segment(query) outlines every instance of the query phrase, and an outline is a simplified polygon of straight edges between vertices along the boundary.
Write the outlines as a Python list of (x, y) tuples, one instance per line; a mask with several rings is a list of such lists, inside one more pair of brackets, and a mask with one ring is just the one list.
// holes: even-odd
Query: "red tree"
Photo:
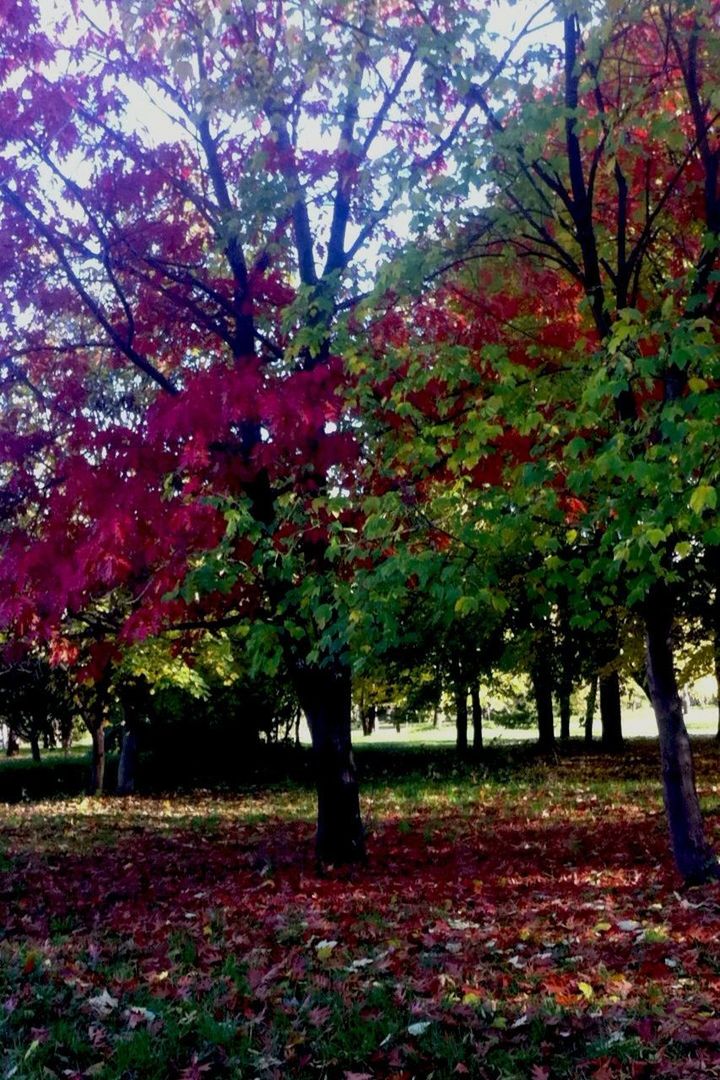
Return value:
[(470, 5), (407, 2), (202, 4), (171, 0), (155, 5), (110, 5), (100, 16), (64, 14), (43, 32), (32, 0), (17, 0), (7, 8), (0, 76), (0, 265), (3, 417), (1, 438), (4, 523), (2, 620), (20, 640), (49, 639), (69, 656), (62, 634), (93, 605), (106, 635), (93, 645), (87, 673), (96, 677), (124, 644), (169, 628), (191, 629), (263, 619), (286, 656), (313, 735), (319, 790), (318, 855), (329, 862), (362, 858), (363, 842), (350, 740), (350, 669), (344, 625), (332, 582), (337, 569), (330, 538), (343, 528), (328, 493), (351, 489), (357, 445), (338, 393), (344, 382), (342, 319), (368, 284), (367, 249), (396, 244), (392, 217), (410, 191), (415, 204), (431, 208), (445, 154), (465, 138), (476, 101), (467, 94), (467, 70), (484, 86), (502, 66), (478, 40), (484, 16)]

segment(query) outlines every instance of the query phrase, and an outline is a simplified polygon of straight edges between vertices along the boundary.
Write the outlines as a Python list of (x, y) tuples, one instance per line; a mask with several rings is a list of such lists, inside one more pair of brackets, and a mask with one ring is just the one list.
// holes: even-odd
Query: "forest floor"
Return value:
[[(312, 855), (313, 793), (300, 787), (162, 798), (59, 799), (0, 807), (0, 1078), (129, 1080), (314, 1078), (318, 1080), (427, 1080), (431, 1077), (530, 1078), (720, 1077), (720, 885), (681, 890), (669, 856), (653, 743), (637, 743), (622, 757), (572, 755), (553, 762), (497, 756), (490, 768), (411, 758), (411, 775), (375, 771), (362, 796), (370, 849), (368, 866), (316, 875)], [(698, 774), (709, 834), (720, 848), (720, 750), (708, 740), (698, 746)]]

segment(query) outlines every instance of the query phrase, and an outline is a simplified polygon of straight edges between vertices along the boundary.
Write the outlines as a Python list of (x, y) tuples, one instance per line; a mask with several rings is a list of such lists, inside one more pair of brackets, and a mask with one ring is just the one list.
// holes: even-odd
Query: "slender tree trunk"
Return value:
[(592, 676), (586, 707), (584, 730), (584, 738), (586, 744), (591, 744), (593, 740), (593, 723), (597, 699), (598, 683), (599, 679), (597, 674)]
[(90, 728), (93, 741), (93, 756), (90, 768), (90, 795), (102, 795), (105, 784), (105, 722), (101, 719), (99, 724)]
[(364, 736), (369, 736), (375, 731), (376, 711), (376, 705), (371, 705), (366, 707), (368, 708), (363, 707), (361, 713), (361, 721), (363, 733)]
[(480, 700), (480, 689), (477, 682), (472, 682), (471, 687), (472, 731), (472, 745), (473, 753), (478, 756), (482, 753), (483, 747), (483, 712)]
[(131, 795), (135, 789), (135, 784), (137, 757), (137, 733), (133, 724), (125, 722), (123, 729), (121, 747), (118, 765), (117, 792), (121, 795)]
[(37, 732), (32, 732), (29, 737), (31, 749), (32, 760), (38, 763), (41, 761), (40, 742), (39, 737)]
[(567, 688), (563, 686), (560, 690), (559, 695), (560, 725), (560, 737), (563, 742), (570, 740), (570, 723), (571, 717), (570, 698), (570, 694)]
[(560, 739), (564, 742), (569, 741), (571, 733), (570, 729), (571, 717), (571, 696), (573, 684), (573, 654), (567, 595), (563, 589), (559, 611), (559, 655), (560, 665), (558, 694), (560, 718)]
[(454, 688), (456, 721), (456, 749), (459, 755), (466, 755), (468, 746), (468, 717), (467, 694), (467, 686), (457, 681)]
[(553, 689), (552, 680), (549, 669), (538, 661), (533, 667), (531, 675), (535, 699), (538, 725), (538, 739), (541, 750), (546, 751), (552, 751), (555, 746), (554, 721), (552, 693)]
[(10, 758), (16, 756), (19, 752), (19, 743), (15, 733), (10, 727), (8, 730), (6, 750), (6, 757)]
[(310, 728), (318, 802), (316, 850), (318, 863), (335, 865), (364, 861), (366, 856), (363, 830), (360, 812), (358, 783), (351, 742), (351, 681), (349, 667), (338, 663), (334, 667), (322, 668), (309, 665), (296, 669), (295, 678), (298, 697)]
[(649, 689), (658, 727), (665, 807), (668, 820), (672, 848), (677, 868), (687, 883), (698, 883), (720, 877), (720, 866), (705, 838), (701, 811), (695, 784), (694, 770), (690, 743), (684, 721), (674, 667), (670, 635), (673, 619), (672, 603), (666, 588), (658, 583), (651, 592), (646, 611), (646, 659)]
[(720, 742), (720, 635), (716, 634), (715, 641), (714, 664), (715, 670), (717, 703), (718, 715), (718, 727), (716, 737)]
[(91, 727), (92, 747), (92, 758), (89, 790), (91, 795), (98, 796), (103, 794), (105, 767), (105, 728), (104, 719), (102, 719)]
[(602, 748), (609, 752), (621, 752), (624, 746), (622, 731), (622, 719), (619, 674), (615, 671), (600, 677), (600, 710), (602, 733)]
[(73, 728), (72, 719), (64, 719), (61, 721), (60, 728), (61, 748), (66, 753), (69, 751), (72, 741)]

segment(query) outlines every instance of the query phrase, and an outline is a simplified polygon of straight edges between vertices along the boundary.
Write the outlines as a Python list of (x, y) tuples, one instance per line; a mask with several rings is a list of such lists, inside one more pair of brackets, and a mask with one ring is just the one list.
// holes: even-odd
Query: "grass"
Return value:
[[(0, 1076), (20, 1080), (260, 1077), (329, 1080), (476, 1077), (489, 1080), (719, 1075), (720, 1069), (720, 974), (716, 946), (720, 930), (719, 887), (681, 891), (668, 855), (653, 744), (641, 741), (620, 758), (572, 753), (551, 764), (522, 751), (495, 751), (483, 765), (459, 765), (445, 748), (368, 748), (360, 750), (370, 865), (316, 876), (312, 855), (313, 796), (306, 784), (247, 789), (243, 793), (97, 800), (70, 798), (7, 806), (3, 811), (0, 875)], [(720, 750), (709, 740), (698, 747), (699, 782), (710, 834), (720, 845)]]

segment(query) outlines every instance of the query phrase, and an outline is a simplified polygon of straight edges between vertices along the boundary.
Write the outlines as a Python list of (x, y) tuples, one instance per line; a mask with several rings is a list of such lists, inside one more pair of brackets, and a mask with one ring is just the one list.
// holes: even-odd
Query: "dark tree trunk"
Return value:
[(472, 731), (472, 747), (474, 755), (481, 755), (483, 748), (483, 713), (480, 699), (479, 686), (476, 681), (471, 686)]
[(715, 640), (715, 647), (714, 660), (716, 684), (717, 705), (718, 713), (718, 727), (716, 737), (720, 741), (720, 636), (716, 635)]
[(622, 719), (619, 674), (614, 671), (600, 677), (600, 710), (602, 733), (602, 748), (609, 752), (621, 752), (624, 745), (622, 731)]
[(92, 755), (89, 790), (90, 794), (96, 796), (102, 795), (104, 787), (105, 759), (105, 732), (104, 721), (100, 721), (97, 725), (93, 725), (91, 729), (92, 745)]
[(338, 663), (333, 667), (304, 666), (295, 673), (297, 693), (310, 729), (318, 800), (316, 851), (318, 864), (336, 865), (364, 861), (366, 855), (363, 829), (360, 812), (358, 783), (351, 743), (351, 681), (349, 668)]
[(63, 751), (67, 753), (71, 747), (73, 730), (72, 718), (61, 720), (60, 729), (61, 747)]
[(660, 584), (653, 588), (646, 610), (646, 659), (649, 689), (658, 727), (665, 805), (676, 866), (686, 883), (700, 883), (720, 876), (720, 865), (705, 839), (702, 816), (696, 788), (690, 743), (684, 721), (674, 667), (670, 635), (673, 619), (672, 602), (666, 589)]
[(371, 705), (366, 708), (363, 707), (361, 711), (361, 720), (363, 735), (365, 736), (369, 736), (375, 731), (376, 715), (376, 705)]
[(560, 726), (560, 739), (565, 742), (570, 739), (570, 722), (571, 718), (570, 699), (570, 693), (566, 687), (561, 687), (559, 694)]
[(117, 792), (121, 795), (131, 795), (135, 789), (135, 784), (137, 757), (137, 735), (134, 725), (126, 723), (123, 728), (121, 747), (118, 765)]
[(552, 751), (555, 746), (553, 703), (552, 695), (553, 691), (552, 678), (548, 667), (539, 662), (534, 665), (531, 674), (536, 707), (538, 726), (538, 739), (540, 748), (544, 751)]
[(40, 744), (39, 736), (37, 732), (32, 732), (29, 736), (29, 740), (31, 748), (32, 761), (39, 763), (41, 761)]
[(567, 596), (563, 595), (559, 611), (560, 657), (560, 665), (558, 695), (560, 718), (560, 739), (566, 743), (570, 738), (571, 706), (570, 702), (573, 684), (573, 653)]
[(589, 692), (586, 707), (584, 730), (584, 738), (586, 744), (591, 744), (593, 740), (593, 723), (597, 700), (598, 683), (599, 679), (596, 673), (591, 680)]
[(17, 755), (19, 752), (19, 743), (16, 734), (12, 729), (8, 729), (6, 752), (6, 757), (10, 758)]
[(456, 683), (454, 691), (455, 701), (456, 723), (456, 749), (459, 755), (466, 755), (468, 748), (468, 721), (467, 688), (464, 684)]

